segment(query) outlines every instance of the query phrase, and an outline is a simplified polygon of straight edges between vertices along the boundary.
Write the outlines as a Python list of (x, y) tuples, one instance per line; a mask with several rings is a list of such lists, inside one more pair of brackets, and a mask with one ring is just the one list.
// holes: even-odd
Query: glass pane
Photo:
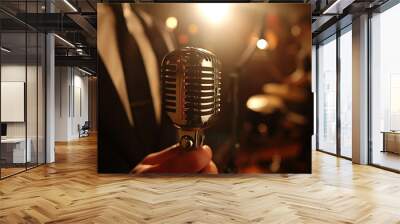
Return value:
[(398, 52), (400, 52), (400, 30), (395, 28), (400, 20), (400, 4), (380, 14), (374, 15), (372, 19), (372, 69), (371, 86), (372, 90), (371, 109), (371, 119), (372, 123), (371, 127), (372, 141), (372, 163), (398, 170), (400, 169), (400, 105), (398, 97), (400, 94), (400, 64), (398, 58)]
[(336, 153), (336, 40), (334, 37), (333, 40), (329, 42), (319, 46), (318, 51), (318, 121), (318, 149), (325, 151), (332, 153)]
[(342, 35), (340, 38), (340, 70), (341, 68), (340, 77), (340, 107), (341, 135), (341, 155), (347, 157), (352, 158), (352, 34), (351, 30)]
[(316, 111), (317, 106), (316, 91), (316, 62), (316, 47), (314, 44), (312, 47), (312, 83), (313, 101), (313, 121), (314, 119), (313, 126), (312, 145), (312, 150), (316, 150), (316, 125), (317, 125), (315, 121), (317, 120), (316, 117), (317, 116)]
[[(26, 81), (27, 68), (26, 63), (26, 32), (15, 32), (5, 33), (4, 31), (1, 35), (1, 44), (3, 49), (8, 49), (1, 51), (1, 119), (3, 129), (1, 143), (1, 169), (2, 177), (8, 176), (21, 171), (25, 170), (26, 161), (30, 162), (31, 156), (30, 147), (26, 143), (26, 130), (25, 107)], [(25, 149), (28, 146), (28, 151)]]
[(37, 107), (38, 87), (37, 89), (38, 69), (37, 65), (38, 63), (38, 48), (37, 50), (38, 42), (38, 37), (36, 32), (28, 32), (27, 35), (28, 52), (27, 59), (27, 80), (26, 85), (27, 91), (26, 100), (27, 108), (26, 106), (27, 114), (27, 139), (28, 147), (27, 149), (31, 151), (29, 160), (27, 164), (28, 168), (36, 166), (38, 157), (37, 150), (38, 150), (37, 143), (37, 134), (38, 130), (37, 121)]
[(37, 89), (38, 87), (38, 138), (37, 142), (38, 152), (38, 164), (42, 164), (45, 163), (45, 56), (46, 58), (45, 49), (45, 35), (39, 32), (38, 39), (38, 75), (37, 80), (38, 84)]

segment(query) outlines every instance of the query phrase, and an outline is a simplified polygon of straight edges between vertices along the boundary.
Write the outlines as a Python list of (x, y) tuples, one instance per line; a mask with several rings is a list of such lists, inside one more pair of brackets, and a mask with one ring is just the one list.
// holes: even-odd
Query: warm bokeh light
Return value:
[(262, 50), (267, 49), (268, 45), (268, 42), (264, 39), (259, 39), (256, 44), (258, 46), (256, 47)]
[(296, 25), (295, 25), (291, 28), (291, 32), (294, 37), (296, 37), (300, 35), (301, 34), (301, 30), (300, 26)]
[(171, 29), (175, 29), (177, 27), (178, 23), (178, 22), (177, 18), (173, 17), (169, 17), (167, 18), (165, 23), (167, 27)]
[(196, 34), (198, 32), (198, 28), (196, 24), (190, 24), (188, 28), (189, 33), (192, 34)]
[(265, 35), (265, 38), (268, 44), (268, 50), (273, 50), (277, 48), (279, 41), (279, 39), (276, 33), (272, 31), (267, 31)]
[(223, 3), (198, 3), (199, 7), (203, 15), (209, 20), (214, 23), (218, 23), (222, 21), (227, 15), (229, 11), (230, 5), (231, 4)]
[(264, 94), (257, 94), (259, 95), (254, 95), (249, 98), (246, 103), (247, 108), (258, 113), (269, 114), (275, 111), (283, 108), (284, 106), (282, 99), (278, 97)]
[(184, 45), (188, 44), (189, 40), (189, 39), (188, 35), (184, 34), (180, 34), (178, 37), (178, 40), (179, 44)]

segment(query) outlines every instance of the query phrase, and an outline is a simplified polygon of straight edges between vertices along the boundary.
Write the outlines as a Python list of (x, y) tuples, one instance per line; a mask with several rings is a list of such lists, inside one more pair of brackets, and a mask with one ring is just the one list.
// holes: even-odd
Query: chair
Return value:
[(79, 138), (84, 137), (90, 136), (89, 135), (90, 126), (89, 121), (85, 121), (85, 122), (80, 128), (80, 125), (78, 125), (79, 134)]

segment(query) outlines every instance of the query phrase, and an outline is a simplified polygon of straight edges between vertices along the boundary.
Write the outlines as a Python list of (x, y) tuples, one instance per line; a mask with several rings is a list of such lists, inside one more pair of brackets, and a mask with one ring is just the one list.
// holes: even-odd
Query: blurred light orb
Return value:
[(198, 27), (194, 24), (190, 24), (188, 28), (189, 33), (194, 35), (194, 34), (198, 33)]
[(230, 5), (229, 3), (198, 3), (199, 7), (203, 15), (209, 20), (214, 23), (218, 23), (222, 21), (225, 18), (229, 11)]
[(291, 32), (294, 37), (296, 37), (300, 35), (301, 33), (301, 29), (298, 25), (294, 25), (291, 29)]
[(268, 42), (264, 39), (259, 39), (256, 44), (257, 48), (259, 48), (261, 50), (267, 49), (268, 45)]
[(166, 26), (171, 29), (175, 29), (177, 27), (178, 23), (178, 22), (177, 18), (173, 17), (168, 17), (165, 22)]
[(273, 50), (277, 48), (279, 41), (279, 39), (276, 33), (272, 31), (267, 31), (265, 37), (266, 41), (267, 39), (268, 46), (268, 50)]
[(178, 40), (179, 44), (184, 45), (188, 44), (189, 43), (189, 39), (188, 35), (184, 34), (180, 34), (178, 37)]
[(264, 114), (270, 114), (280, 110), (284, 108), (284, 104), (283, 100), (279, 97), (265, 94), (259, 94), (251, 96), (247, 101), (246, 104), (247, 108), (255, 112), (261, 113)]

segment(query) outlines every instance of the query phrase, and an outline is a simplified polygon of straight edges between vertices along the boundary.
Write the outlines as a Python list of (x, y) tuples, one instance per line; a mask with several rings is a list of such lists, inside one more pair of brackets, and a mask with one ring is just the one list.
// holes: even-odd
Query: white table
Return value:
[[(6, 139), (1, 139), (2, 150), (4, 146), (5, 147), (14, 147), (12, 148), (13, 154), (12, 163), (22, 163), (31, 162), (31, 140), (30, 138), (24, 139), (26, 138), (4, 138)], [(28, 143), (25, 152), (25, 146), (26, 142)]]

